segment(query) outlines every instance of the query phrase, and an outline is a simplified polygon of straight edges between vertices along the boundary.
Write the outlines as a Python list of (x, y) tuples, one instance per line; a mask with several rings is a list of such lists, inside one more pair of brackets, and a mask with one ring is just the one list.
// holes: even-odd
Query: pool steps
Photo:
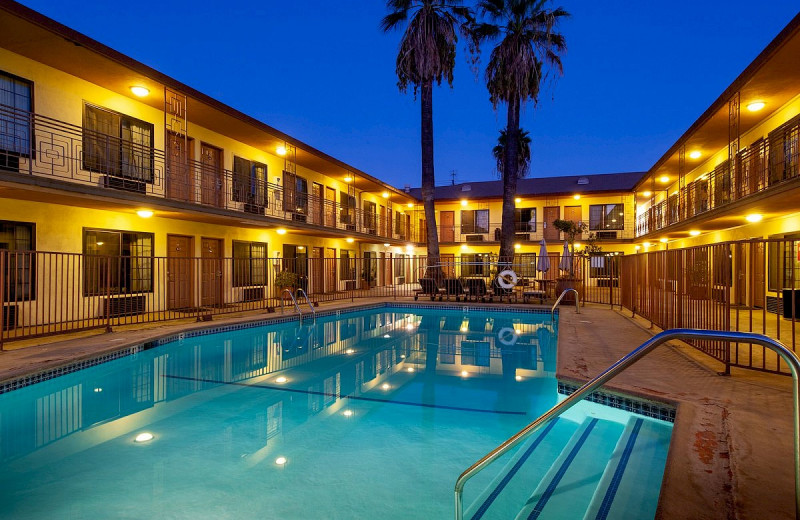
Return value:
[[(600, 520), (646, 518), (653, 515), (660, 491), (660, 485), (670, 437), (670, 427), (662, 423), (635, 416), (624, 423), (588, 417), (581, 424), (562, 418), (556, 419), (549, 429), (528, 439), (513, 455), (467, 510), (465, 517), (475, 520), (506, 518), (521, 520), (548, 520), (569, 519)], [(642, 481), (653, 482), (643, 493)]]

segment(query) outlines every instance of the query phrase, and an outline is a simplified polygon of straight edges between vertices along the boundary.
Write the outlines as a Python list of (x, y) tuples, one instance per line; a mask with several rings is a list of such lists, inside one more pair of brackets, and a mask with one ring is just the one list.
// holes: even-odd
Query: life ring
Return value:
[(514, 271), (510, 269), (507, 269), (500, 272), (497, 277), (497, 282), (500, 287), (504, 289), (512, 289), (516, 285), (518, 281), (518, 277)]
[(513, 328), (508, 327), (504, 327), (498, 331), (498, 341), (504, 345), (508, 346), (512, 346), (518, 341), (518, 336), (516, 332)]

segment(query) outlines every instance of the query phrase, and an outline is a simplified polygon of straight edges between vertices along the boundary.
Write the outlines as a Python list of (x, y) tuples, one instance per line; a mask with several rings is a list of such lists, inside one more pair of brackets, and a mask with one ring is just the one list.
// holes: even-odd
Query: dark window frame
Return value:
[[(134, 231), (84, 227), (83, 232), (83, 282), (82, 287), (84, 297), (112, 295), (110, 296), (144, 294), (154, 293), (154, 261), (155, 233)], [(88, 250), (90, 233), (117, 234), (119, 239), (118, 246), (119, 254), (113, 255), (90, 254)], [(128, 255), (122, 254), (126, 237), (150, 238), (149, 255)], [(115, 288), (110, 282), (107, 291), (103, 291), (101, 286), (93, 287), (93, 282), (99, 282), (104, 273), (113, 282), (114, 277), (118, 281)], [(149, 258), (149, 266), (134, 266), (134, 259)], [(150, 273), (146, 278), (132, 276), (135, 270)], [(134, 290), (133, 284), (146, 282), (148, 287), (138, 290)], [(123, 279), (127, 287), (123, 288)], [(105, 266), (106, 272), (102, 272)]]
[[(488, 234), (490, 225), (489, 218), (489, 209), (477, 209), (475, 210), (461, 210), (461, 234)], [(486, 228), (479, 227), (479, 213), (485, 214), (486, 218), (485, 217)], [(465, 219), (465, 214), (471, 214), (471, 219)]]
[[(82, 169), (138, 182), (153, 184), (155, 175), (155, 169), (154, 124), (86, 101), (84, 101), (82, 116), (82, 144), (83, 148)], [(117, 118), (117, 135), (113, 135), (99, 131), (87, 129), (88, 110), (95, 110), (109, 114)], [(137, 150), (142, 154), (149, 154), (149, 163), (147, 167), (142, 166), (144, 175), (125, 173), (124, 154), (126, 142), (131, 150)], [(141, 145), (125, 140), (123, 136), (125, 121), (136, 123), (149, 128), (150, 134), (150, 144)], [(107, 164), (92, 163), (103, 158), (93, 158), (88, 150), (94, 145), (88, 145), (93, 141), (105, 140), (110, 143), (118, 142), (118, 146), (111, 151), (117, 153), (116, 157), (112, 154), (105, 158)]]
[[(232, 287), (261, 287), (269, 285), (269, 278), (268, 274), (269, 268), (268, 247), (268, 243), (264, 242), (233, 240), (232, 245), (233, 271)], [(258, 248), (263, 248), (263, 257), (255, 256), (254, 254)], [(246, 246), (247, 252), (246, 256), (237, 256), (242, 250), (242, 246)], [(257, 281), (262, 279), (262, 284)], [(259, 267), (259, 263), (264, 264)]]
[(5, 150), (0, 147), (0, 150), (4, 152), (4, 155), (12, 155), (18, 157), (26, 158), (30, 157), (35, 149), (35, 129), (32, 123), (32, 116), (34, 112), (35, 102), (35, 95), (34, 82), (28, 79), (8, 72), (0, 69), (0, 76), (5, 76), (11, 79), (28, 85), (29, 94), (28, 98), (29, 102), (29, 107), (27, 110), (19, 109), (15, 106), (11, 106), (15, 115), (20, 112), (28, 112), (24, 115), (27, 119), (24, 124), (28, 125), (29, 142), (25, 152), (13, 150)]
[[(1, 247), (0, 250), (10, 251), (6, 257), (9, 265), (5, 266), (6, 273), (17, 272), (15, 285), (10, 285), (11, 279), (6, 280), (8, 285), (0, 288), (4, 295), (10, 302), (19, 301), (35, 301), (37, 294), (37, 271), (36, 242), (36, 224), (31, 222), (0, 220), (0, 227), (7, 226), (12, 227), (28, 227), (30, 235), (29, 242), (31, 247), (27, 249), (19, 249), (15, 243), (14, 249)], [(19, 265), (20, 255), (22, 259), (22, 266)], [(17, 293), (22, 286), (22, 294)]]
[[(515, 208), (514, 213), (515, 231), (521, 233), (527, 233), (536, 232), (537, 228), (537, 214), (536, 207), (530, 207), (526, 208)], [(531, 220), (530, 216), (526, 221), (522, 212), (529, 211), (529, 215), (533, 215)]]
[[(235, 202), (241, 202), (264, 208), (269, 207), (267, 183), (268, 183), (268, 165), (257, 161), (250, 160), (234, 155), (233, 165), (232, 186), (232, 200)], [(259, 179), (258, 169), (263, 169), (263, 173)], [(244, 171), (239, 171), (241, 167), (245, 167)]]
[[(589, 206), (589, 231), (619, 231), (624, 230), (625, 211), (625, 207), (624, 203), (610, 203), (606, 204), (594, 204)], [(619, 214), (617, 217), (617, 222), (612, 221), (616, 219), (612, 218), (619, 208)], [(598, 219), (596, 208), (601, 208)]]

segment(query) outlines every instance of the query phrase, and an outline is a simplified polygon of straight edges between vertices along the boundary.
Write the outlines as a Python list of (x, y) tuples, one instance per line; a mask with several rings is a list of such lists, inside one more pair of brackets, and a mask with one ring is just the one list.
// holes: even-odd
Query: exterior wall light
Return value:
[(133, 94), (139, 97), (143, 97), (148, 95), (150, 91), (146, 87), (138, 86), (131, 86), (130, 89)]

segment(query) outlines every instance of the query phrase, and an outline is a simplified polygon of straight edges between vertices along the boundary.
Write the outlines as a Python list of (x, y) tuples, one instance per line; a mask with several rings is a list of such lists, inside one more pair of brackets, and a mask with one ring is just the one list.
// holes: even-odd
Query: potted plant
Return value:
[(279, 271), (275, 277), (274, 283), (280, 297), (283, 293), (284, 289), (290, 289), (293, 293), (298, 283), (298, 279), (297, 274), (289, 271)]
[[(576, 237), (582, 234), (587, 227), (584, 222), (577, 222), (569, 220), (556, 219), (553, 223), (554, 227), (563, 233), (567, 241), (570, 252), (574, 258), (575, 254), (574, 245)], [(579, 290), (580, 283), (580, 279), (575, 276), (575, 265), (574, 261), (569, 264), (569, 269), (563, 270), (556, 281), (556, 292), (560, 295), (564, 290), (571, 289)], [(562, 301), (564, 303), (575, 303), (574, 294), (568, 293)]]

